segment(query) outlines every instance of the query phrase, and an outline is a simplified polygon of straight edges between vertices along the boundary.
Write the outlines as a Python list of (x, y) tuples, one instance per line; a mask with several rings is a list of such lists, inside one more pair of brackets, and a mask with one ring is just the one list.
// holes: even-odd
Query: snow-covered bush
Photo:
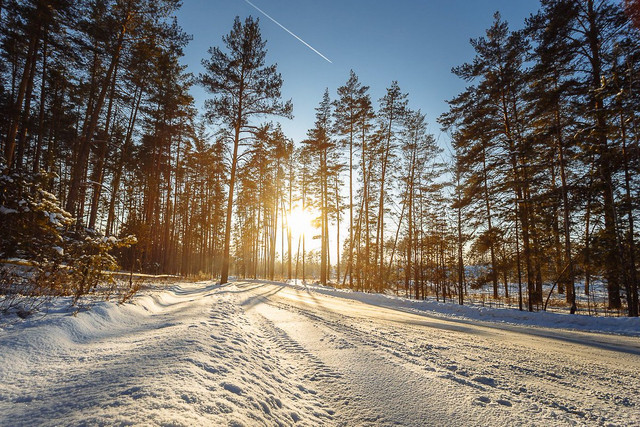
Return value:
[(108, 299), (112, 294), (118, 293), (118, 283), (109, 272), (114, 271), (119, 267), (115, 258), (109, 253), (115, 248), (127, 247), (137, 242), (134, 236), (129, 236), (119, 239), (112, 236), (106, 237), (87, 229), (83, 229), (82, 232), (68, 232), (64, 236), (66, 250), (64, 258), (69, 266), (69, 292), (73, 297), (75, 303), (84, 295), (99, 291), (102, 296)]
[[(72, 216), (62, 208), (56, 196), (45, 190), (52, 177), (45, 173), (33, 173), (22, 171), (14, 171), (8, 174), (0, 174), (0, 311), (12, 310), (25, 315), (33, 311), (48, 298), (63, 295), (72, 296), (75, 304), (84, 295), (98, 291), (107, 298), (117, 290), (117, 284), (108, 273), (117, 268), (117, 263), (109, 252), (116, 247), (125, 247), (136, 242), (134, 237), (119, 238), (105, 237), (93, 231), (76, 227)], [(0, 171), (5, 169), (0, 158)]]
[[(38, 308), (47, 298), (64, 293), (67, 273), (62, 268), (64, 253), (64, 240), (61, 232), (73, 222), (71, 216), (61, 208), (56, 197), (44, 189), (50, 176), (41, 173), (33, 174), (16, 171), (10, 174), (0, 174), (0, 260), (4, 261), (0, 274), (0, 308), (4, 311), (14, 309), (19, 315), (24, 316)], [(5, 168), (0, 160), (0, 170)]]
[(4, 259), (13, 258), (18, 258), (40, 263), (59, 262), (64, 255), (62, 231), (74, 222), (70, 215), (60, 207), (59, 202), (55, 196), (44, 189), (45, 183), (49, 178), (45, 173), (34, 174), (15, 172), (8, 175), (0, 175), (0, 221), (2, 225), (0, 232), (0, 258)]

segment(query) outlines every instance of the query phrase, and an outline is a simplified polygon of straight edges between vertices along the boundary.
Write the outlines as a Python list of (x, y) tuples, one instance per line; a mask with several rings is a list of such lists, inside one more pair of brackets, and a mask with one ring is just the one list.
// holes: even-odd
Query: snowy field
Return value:
[(640, 425), (640, 324), (638, 319), (601, 318), (468, 307), (280, 283), (239, 281), (223, 286), (206, 283), (183, 283), (164, 290), (147, 291), (129, 304), (99, 303), (90, 311), (71, 316), (61, 300), (47, 316), (3, 323), (0, 335), (0, 426), (52, 425), (246, 425), (580, 425)]

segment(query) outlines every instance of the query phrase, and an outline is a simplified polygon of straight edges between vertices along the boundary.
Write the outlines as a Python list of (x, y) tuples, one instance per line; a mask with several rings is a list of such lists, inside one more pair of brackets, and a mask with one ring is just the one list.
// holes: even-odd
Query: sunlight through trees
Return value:
[[(472, 288), (486, 290), (487, 299), (517, 302), (520, 309), (545, 310), (552, 294), (563, 300), (569, 313), (592, 308), (596, 286), (606, 288), (606, 308), (638, 316), (638, 241), (640, 53), (637, 0), (541, 0), (539, 10), (516, 30), (497, 13), (488, 29), (471, 40), (474, 56), (460, 59), (452, 71), (467, 87), (449, 98), (447, 111), (435, 120), (445, 133), (437, 140), (424, 113), (413, 107), (411, 95), (393, 80), (377, 102), (353, 70), (340, 87), (328, 88), (317, 102), (315, 121), (302, 141), (292, 141), (277, 120), (293, 118), (293, 102), (281, 99), (284, 79), (269, 61), (258, 19), (237, 17), (218, 46), (215, 41), (202, 62), (205, 71), (193, 77), (183, 64), (183, 51), (190, 38), (174, 18), (180, 1), (116, 0), (85, 1), (43, 0), (0, 1), (0, 117), (3, 179), (0, 184), (3, 259), (30, 257), (27, 243), (9, 245), (38, 223), (15, 218), (24, 194), (47, 193), (38, 199), (53, 200), (65, 219), (53, 236), (70, 232), (125, 239), (136, 235), (137, 244), (112, 252), (124, 270), (229, 280), (230, 276), (276, 279), (302, 279), (369, 292), (392, 292), (414, 298), (456, 299), (461, 305)], [(191, 93), (196, 84), (210, 96), (200, 116)], [(16, 190), (9, 177), (39, 183)]]

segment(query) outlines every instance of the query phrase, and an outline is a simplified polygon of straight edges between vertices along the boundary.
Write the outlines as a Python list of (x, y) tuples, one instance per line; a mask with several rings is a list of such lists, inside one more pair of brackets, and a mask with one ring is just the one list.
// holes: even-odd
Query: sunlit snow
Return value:
[[(569, 323), (566, 315), (536, 315), (539, 320), (511, 310), (482, 310), (482, 323), (471, 308), (282, 283), (239, 281), (223, 286), (203, 282), (178, 284), (163, 290), (147, 290), (132, 303), (121, 305), (105, 302), (73, 316), (62, 300), (46, 316), (5, 324), (0, 336), (0, 425), (309, 425), (590, 425), (594, 424), (631, 425), (638, 424), (640, 355), (638, 319), (605, 319), (582, 316)], [(561, 316), (570, 329), (558, 329), (554, 316)], [(593, 329), (615, 331), (618, 335), (588, 332)]]

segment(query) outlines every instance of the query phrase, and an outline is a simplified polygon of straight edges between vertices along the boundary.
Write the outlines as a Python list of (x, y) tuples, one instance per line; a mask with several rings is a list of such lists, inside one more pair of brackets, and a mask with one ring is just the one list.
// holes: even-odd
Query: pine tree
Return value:
[(377, 116), (379, 124), (379, 134), (381, 139), (379, 189), (379, 193), (374, 262), (376, 272), (375, 276), (378, 283), (376, 290), (381, 291), (384, 285), (385, 275), (384, 247), (385, 237), (385, 203), (388, 196), (386, 186), (389, 175), (390, 163), (395, 156), (398, 134), (406, 115), (407, 103), (407, 94), (401, 92), (398, 83), (394, 81), (380, 100), (380, 107)]
[[(572, 207), (569, 200), (569, 173), (572, 167), (568, 163), (575, 149), (571, 132), (575, 125), (575, 117), (571, 109), (570, 100), (575, 94), (576, 81), (574, 64), (576, 45), (568, 35), (567, 21), (574, 13), (573, 6), (566, 2), (543, 2), (543, 11), (527, 20), (527, 30), (535, 44), (531, 57), (535, 62), (527, 77), (530, 82), (530, 89), (526, 95), (531, 105), (528, 114), (531, 118), (536, 138), (547, 142), (540, 146), (541, 157), (547, 159), (550, 170), (546, 172), (551, 179), (550, 190), (544, 197), (553, 208), (551, 219), (556, 248), (555, 275), (562, 293), (566, 287), (567, 302), (571, 304), (572, 313), (576, 311), (575, 274), (571, 237), (571, 215)], [(562, 210), (562, 231), (564, 235), (564, 251), (561, 247), (557, 210)], [(559, 175), (560, 189), (556, 190), (555, 175)]]
[(357, 148), (359, 132), (359, 128), (362, 123), (362, 115), (367, 113), (365, 100), (367, 96), (368, 86), (362, 86), (352, 69), (349, 78), (345, 85), (338, 88), (337, 93), (339, 98), (334, 101), (335, 110), (334, 111), (336, 133), (341, 139), (342, 146), (348, 147), (349, 191), (349, 222), (348, 255), (345, 276), (349, 275), (349, 286), (353, 289), (354, 241), (354, 170), (355, 170), (354, 159), (357, 154), (353, 151)]
[(225, 240), (221, 271), (221, 283), (227, 283), (229, 273), (233, 202), (240, 144), (244, 133), (251, 129), (251, 119), (257, 116), (272, 115), (291, 117), (292, 105), (290, 101), (285, 103), (280, 101), (283, 80), (276, 70), (276, 65), (265, 65), (266, 55), (266, 41), (262, 41), (258, 21), (250, 17), (242, 24), (237, 16), (231, 32), (223, 38), (227, 53), (216, 47), (209, 48), (210, 58), (202, 61), (206, 71), (199, 76), (199, 82), (207, 91), (216, 97), (205, 102), (208, 118), (212, 121), (220, 121), (230, 130), (233, 149), (232, 150), (225, 232)]
[[(398, 222), (398, 231), (403, 223), (404, 212), (406, 211), (406, 264), (404, 268), (405, 272), (405, 291), (408, 295), (411, 280), (416, 285), (419, 275), (413, 254), (417, 252), (418, 243), (416, 221), (417, 216), (416, 211), (420, 190), (430, 184), (435, 171), (433, 169), (433, 159), (439, 152), (433, 135), (427, 133), (427, 125), (425, 117), (420, 111), (412, 111), (407, 109), (405, 113), (404, 127), (401, 146), (401, 157), (403, 168), (401, 174), (404, 187), (401, 191), (403, 209)], [(416, 292), (416, 298), (420, 297)], [(391, 267), (392, 259), (389, 263)]]
[(308, 139), (303, 141), (315, 161), (316, 173), (313, 181), (316, 192), (316, 202), (319, 208), (320, 217), (319, 222), (321, 231), (320, 236), (321, 242), (320, 265), (320, 280), (322, 284), (327, 285), (329, 268), (329, 213), (330, 209), (329, 194), (329, 183), (333, 181), (330, 176), (335, 175), (335, 170), (329, 162), (335, 149), (335, 144), (331, 136), (331, 118), (332, 114), (328, 88), (324, 93), (323, 98), (316, 110), (315, 127), (308, 131)]

